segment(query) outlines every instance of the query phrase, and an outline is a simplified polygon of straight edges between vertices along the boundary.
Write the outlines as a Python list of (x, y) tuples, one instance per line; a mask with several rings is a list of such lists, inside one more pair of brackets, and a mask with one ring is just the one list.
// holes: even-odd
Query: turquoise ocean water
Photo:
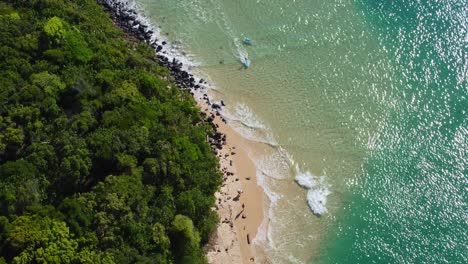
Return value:
[[(261, 147), (253, 147), (250, 153), (258, 168), (258, 182), (264, 186), (271, 204), (265, 207), (266, 218), (255, 241), (259, 261), (275, 263), (468, 263), (468, 169), (468, 0), (392, 0), (177, 0), (136, 0), (137, 7), (159, 28), (161, 35), (169, 40), (176, 51), (193, 61), (193, 71), (210, 80), (213, 98), (227, 101), (228, 107), (224, 114), (234, 128)], [(241, 57), (250, 57), (252, 66), (245, 71), (240, 63)], [(244, 35), (252, 38), (255, 45), (247, 46), (241, 42)], [(295, 179), (311, 189), (300, 188)], [(324, 213), (317, 217), (312, 210)]]

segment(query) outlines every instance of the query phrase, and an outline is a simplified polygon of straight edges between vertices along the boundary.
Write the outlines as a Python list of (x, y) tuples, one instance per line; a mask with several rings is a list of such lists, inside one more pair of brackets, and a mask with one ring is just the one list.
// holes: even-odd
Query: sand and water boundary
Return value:
[(214, 135), (209, 138), (209, 142), (220, 160), (220, 168), (223, 173), (223, 182), (221, 188), (216, 194), (216, 204), (215, 209), (219, 216), (220, 221), (216, 230), (205, 249), (209, 263), (259, 263), (257, 256), (263, 255), (255, 240), (258, 231), (264, 220), (265, 213), (268, 209), (268, 199), (258, 182), (255, 164), (248, 154), (252, 143), (230, 127), (220, 113), (224, 106), (224, 102), (214, 103), (208, 92), (210, 85), (202, 78), (198, 78), (189, 71), (195, 64), (172, 47), (167, 39), (162, 38), (158, 27), (149, 22), (132, 1), (106, 0), (97, 0), (110, 14), (116, 25), (123, 29), (126, 34), (133, 38), (147, 43), (154, 48), (160, 64), (170, 71), (180, 89), (189, 91), (197, 102), (201, 112), (205, 114), (215, 131)]

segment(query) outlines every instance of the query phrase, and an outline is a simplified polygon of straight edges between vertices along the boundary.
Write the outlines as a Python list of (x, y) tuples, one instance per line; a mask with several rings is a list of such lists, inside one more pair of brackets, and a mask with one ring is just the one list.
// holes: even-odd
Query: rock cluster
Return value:
[[(167, 42), (163, 40), (159, 40), (154, 36), (155, 32), (151, 30), (149, 26), (139, 19), (136, 11), (128, 7), (128, 1), (108, 0), (98, 0), (98, 3), (102, 5), (110, 14), (114, 22), (129, 36), (147, 43), (154, 48), (159, 64), (167, 68), (173, 77), (176, 84), (182, 90), (188, 90), (194, 96), (193, 90), (203, 89), (202, 85), (207, 85), (206, 81), (202, 78), (197, 81), (195, 77), (190, 73), (183, 69), (183, 63), (174, 58), (171, 60), (164, 49)], [(213, 122), (215, 116), (221, 116), (220, 112), (225, 105), (223, 99), (219, 104), (211, 102), (206, 92), (202, 98), (211, 109), (210, 113), (205, 120), (210, 123), (214, 131), (208, 140), (216, 155), (226, 143), (226, 136), (216, 130), (219, 128)], [(201, 116), (206, 116), (203, 112)], [(226, 122), (222, 117), (222, 121)]]
[(165, 56), (166, 53), (164, 47), (168, 42), (154, 38), (154, 31), (150, 29), (150, 26), (146, 25), (143, 21), (139, 20), (136, 11), (128, 7), (127, 2), (123, 1), (109, 0), (98, 0), (98, 3), (102, 5), (111, 15), (111, 17), (117, 25), (123, 29), (128, 35), (147, 43), (155, 50), (159, 63), (167, 68), (175, 79), (176, 84), (182, 89), (197, 89), (201, 88), (201, 85), (207, 83), (202, 79), (196, 81), (193, 75), (182, 69), (183, 64), (174, 58), (172, 60)]

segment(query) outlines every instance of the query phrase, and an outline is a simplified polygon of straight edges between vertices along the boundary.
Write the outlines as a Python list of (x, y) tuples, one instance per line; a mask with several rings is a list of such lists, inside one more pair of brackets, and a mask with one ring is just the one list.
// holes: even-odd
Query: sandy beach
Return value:
[[(111, 12), (116, 25), (120, 27), (127, 33), (128, 37), (147, 42), (155, 49), (160, 64), (168, 69), (174, 78), (177, 85), (182, 89), (191, 89), (200, 109), (208, 115), (214, 117), (213, 123), (217, 128), (217, 132), (221, 133), (226, 136), (226, 141), (222, 148), (217, 154), (220, 160), (220, 168), (224, 173), (222, 186), (215, 195), (217, 199), (215, 209), (219, 215), (219, 222), (216, 231), (205, 248), (206, 255), (209, 263), (255, 263), (256, 261), (253, 243), (263, 219), (264, 205), (264, 191), (257, 183), (255, 165), (248, 155), (247, 148), (251, 143), (236, 132), (217, 115), (209, 101), (200, 96), (205, 90), (195, 92), (203, 81), (196, 82), (192, 75), (182, 69), (182, 64), (174, 58), (168, 58), (166, 52), (160, 53), (167, 41), (157, 42), (153, 37), (154, 27), (148, 27), (145, 22), (138, 21), (142, 18), (136, 18), (137, 12), (131, 8), (127, 8), (126, 4), (118, 1), (108, 1), (102, 0), (101, 3)], [(134, 27), (139, 24), (145, 24), (139, 30)], [(133, 20), (130, 25), (128, 20)]]
[[(248, 157), (247, 148), (249, 142), (235, 131), (227, 124), (223, 122), (219, 116), (216, 116), (213, 123), (218, 126), (218, 131), (226, 135), (227, 140), (222, 150), (218, 152), (221, 168), (224, 173), (223, 183), (220, 191), (215, 194), (217, 200), (216, 207), (220, 220), (218, 227), (210, 242), (207, 246), (207, 256), (209, 263), (255, 263), (255, 253), (252, 244), (258, 229), (263, 219), (263, 208), (264, 194), (263, 190), (257, 183), (255, 166), (252, 160)], [(207, 105), (201, 105), (202, 109), (209, 113)], [(204, 102), (199, 102), (199, 104), (204, 104)]]

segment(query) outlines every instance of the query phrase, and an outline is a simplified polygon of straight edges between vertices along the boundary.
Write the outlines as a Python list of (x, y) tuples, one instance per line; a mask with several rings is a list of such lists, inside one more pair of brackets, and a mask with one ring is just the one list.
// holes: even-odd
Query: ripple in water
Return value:
[(466, 112), (468, 87), (466, 79), (466, 68), (468, 64), (468, 44), (466, 40), (468, 25), (468, 3), (464, 1), (359, 1), (359, 5), (375, 36), (379, 39), (381, 47), (391, 59), (394, 73), (391, 77), (391, 84), (387, 92), (391, 97), (382, 98), (391, 107), (385, 119), (367, 139), (363, 137), (369, 147), (368, 156), (363, 166), (363, 173), (358, 178), (358, 183), (353, 186), (350, 205), (344, 208), (343, 216), (335, 222), (335, 228), (340, 231), (328, 239), (326, 254), (314, 259), (319, 263), (360, 263), (468, 263), (467, 168), (468, 161), (467, 134), (468, 121)]

